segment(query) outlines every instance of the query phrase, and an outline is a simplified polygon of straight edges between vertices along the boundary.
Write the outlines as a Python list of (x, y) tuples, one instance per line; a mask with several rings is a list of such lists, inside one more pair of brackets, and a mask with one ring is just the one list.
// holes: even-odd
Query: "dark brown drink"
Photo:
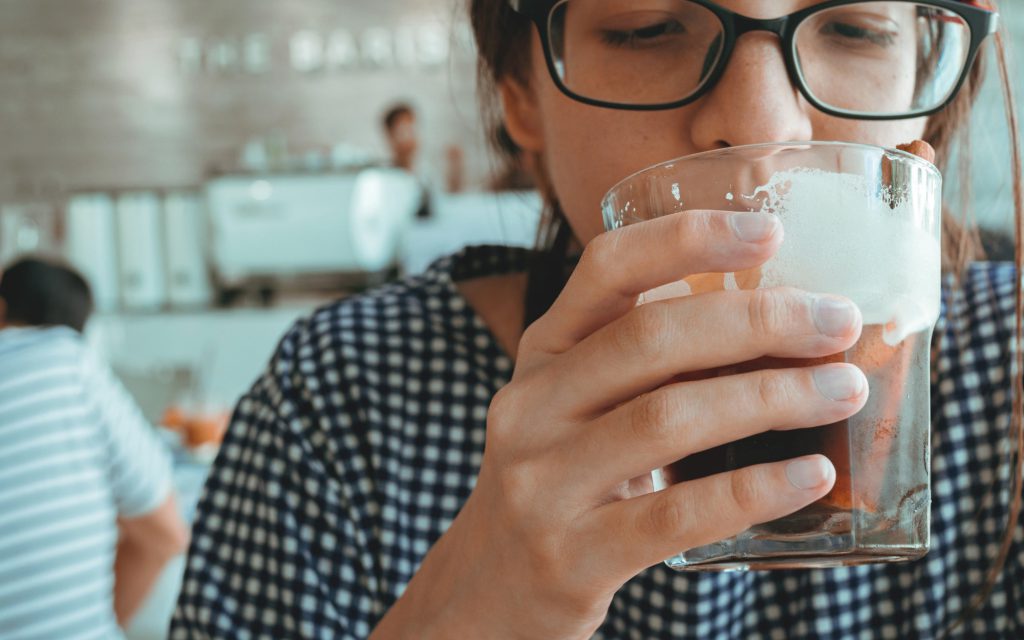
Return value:
[[(813, 428), (785, 431), (769, 431), (692, 455), (662, 469), (662, 475), (666, 485), (692, 480), (757, 464), (776, 462), (811, 454), (823, 454), (831, 460), (836, 469), (836, 481), (832, 490), (819, 503), (849, 510), (852, 506), (850, 474), (849, 431), (848, 419), (838, 422)], [(844, 352), (828, 357), (813, 359), (789, 359), (766, 357), (737, 365), (699, 372), (676, 378), (678, 382), (745, 373), (758, 370), (809, 367), (823, 364), (847, 361)]]
[[(669, 562), (681, 566), (701, 565), (711, 569), (804, 566), (802, 554), (833, 555), (835, 565), (901, 560), (919, 556), (927, 549), (928, 486), (917, 480), (928, 465), (928, 417), (927, 396), (930, 331), (912, 334), (893, 347), (885, 341), (886, 327), (867, 324), (858, 343), (846, 352), (819, 359), (787, 359), (766, 357), (737, 365), (678, 376), (676, 383), (761, 370), (813, 366), (836, 362), (853, 362), (867, 375), (870, 396), (863, 411), (846, 420), (818, 427), (766, 432), (688, 456), (655, 472), (655, 487), (688, 481), (757, 464), (782, 461), (809, 454), (822, 454), (829, 458), (837, 471), (834, 488), (823, 498), (797, 512), (771, 522), (757, 525), (720, 548), (714, 545), (684, 553)], [(760, 558), (756, 561), (746, 560), (749, 555)], [(912, 543), (905, 541), (910, 531)]]

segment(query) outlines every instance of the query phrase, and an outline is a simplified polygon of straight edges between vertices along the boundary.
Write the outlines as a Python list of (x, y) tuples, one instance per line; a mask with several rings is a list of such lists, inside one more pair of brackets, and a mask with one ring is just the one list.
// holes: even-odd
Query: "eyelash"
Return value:
[[(890, 46), (895, 43), (896, 38), (894, 34), (890, 33), (879, 33), (852, 25), (839, 23), (831, 23), (828, 27), (822, 30), (827, 35), (836, 35), (847, 38), (852, 37), (860, 39), (862, 38), (868, 41), (872, 44), (883, 46)], [(858, 35), (850, 36), (851, 31)]]
[(623, 31), (606, 30), (602, 32), (602, 38), (605, 43), (614, 46), (635, 46), (638, 41), (649, 41), (666, 34), (681, 33), (686, 31), (678, 21), (667, 21), (645, 27)]

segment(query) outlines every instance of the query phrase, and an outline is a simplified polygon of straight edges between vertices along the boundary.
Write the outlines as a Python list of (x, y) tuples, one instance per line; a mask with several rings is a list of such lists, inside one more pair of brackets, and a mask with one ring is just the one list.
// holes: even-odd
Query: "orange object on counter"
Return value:
[(171, 405), (165, 409), (161, 418), (160, 425), (175, 431), (180, 431), (184, 429), (188, 420), (187, 414), (179, 407), (175, 405)]
[(189, 412), (178, 406), (172, 405), (166, 409), (161, 420), (163, 426), (182, 434), (183, 441), (189, 448), (193, 448), (208, 444), (219, 444), (222, 440), (230, 419), (230, 414), (226, 411), (204, 412)]
[(194, 447), (211, 443), (221, 443), (227, 428), (229, 416), (226, 412), (217, 412), (219, 413), (200, 415), (195, 417), (189, 422), (186, 434), (186, 441), (189, 446)]

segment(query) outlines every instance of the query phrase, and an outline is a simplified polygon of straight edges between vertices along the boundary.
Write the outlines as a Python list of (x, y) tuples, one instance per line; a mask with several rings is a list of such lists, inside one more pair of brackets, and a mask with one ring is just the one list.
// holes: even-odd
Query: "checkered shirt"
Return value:
[[(501, 247), (474, 247), (436, 263), (424, 274), (324, 307), (289, 330), (264, 374), (240, 401), (201, 500), (170, 638), (365, 638), (408, 583), (428, 549), (444, 533), (473, 489), (483, 453), (489, 399), (511, 378), (512, 364), (454, 286), (455, 281), (524, 270), (528, 252)], [(644, 571), (620, 589), (596, 638), (793, 639), (816, 638), (934, 638), (958, 615), (979, 589), (1002, 534), (1009, 503), (1006, 435), (1010, 417), (1009, 380), (1015, 280), (1013, 266), (979, 262), (971, 267), (958, 291), (945, 284), (942, 317), (936, 330), (939, 354), (932, 387), (932, 549), (922, 561), (821, 570), (724, 573), (677, 573), (660, 564)], [(1024, 638), (1024, 528), (1018, 527), (1006, 570), (981, 612), (952, 635), (958, 638)]]

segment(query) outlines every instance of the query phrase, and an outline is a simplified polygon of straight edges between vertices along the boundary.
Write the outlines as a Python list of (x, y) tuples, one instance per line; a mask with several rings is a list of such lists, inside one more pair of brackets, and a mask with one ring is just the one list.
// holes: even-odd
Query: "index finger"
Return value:
[(782, 225), (776, 216), (764, 213), (737, 213), (722, 211), (687, 211), (669, 215), (607, 232), (595, 238), (588, 244), (578, 265), (551, 309), (528, 329), (521, 351), (537, 350), (552, 354), (563, 353), (597, 330), (629, 312), (642, 293), (696, 274), (714, 272), (734, 272), (755, 267), (763, 263), (775, 253), (783, 239)]

